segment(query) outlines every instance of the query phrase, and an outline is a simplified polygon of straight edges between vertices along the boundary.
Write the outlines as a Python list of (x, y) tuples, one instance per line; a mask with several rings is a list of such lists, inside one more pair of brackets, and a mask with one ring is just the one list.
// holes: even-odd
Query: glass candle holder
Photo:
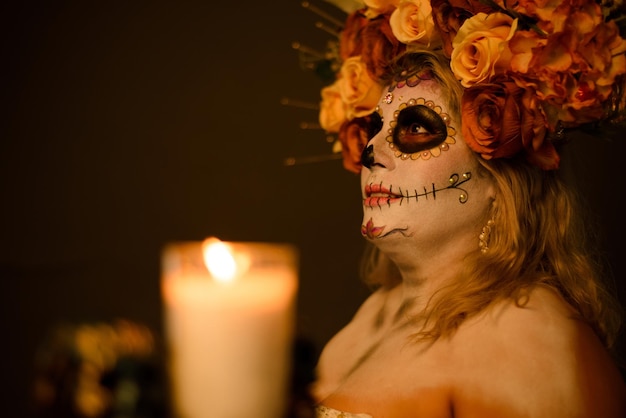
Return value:
[(294, 333), (298, 259), (297, 251), (293, 246), (284, 244), (245, 242), (223, 242), (212, 237), (204, 241), (176, 242), (166, 245), (162, 253), (162, 272), (161, 285), (164, 304), (164, 325), (167, 343), (168, 369), (176, 418), (275, 418), (283, 416), (287, 401)]

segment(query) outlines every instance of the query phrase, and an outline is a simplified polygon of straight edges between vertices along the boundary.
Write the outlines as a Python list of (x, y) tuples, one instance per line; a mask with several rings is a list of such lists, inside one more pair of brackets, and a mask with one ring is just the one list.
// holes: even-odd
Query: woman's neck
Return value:
[(478, 251), (477, 238), (471, 237), (464, 239), (458, 237), (454, 240), (450, 240), (447, 245), (399, 245), (395, 247), (381, 249), (396, 265), (402, 278), (400, 290), (402, 300), (399, 305), (411, 304), (411, 311), (422, 310), (439, 290), (448, 284), (458, 280), (464, 269), (466, 256), (474, 251)]

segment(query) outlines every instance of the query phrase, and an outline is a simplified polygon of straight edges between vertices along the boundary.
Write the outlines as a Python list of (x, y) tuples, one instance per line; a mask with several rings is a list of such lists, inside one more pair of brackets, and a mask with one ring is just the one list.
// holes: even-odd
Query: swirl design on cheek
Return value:
[(392, 203), (398, 203), (400, 206), (405, 203), (418, 202), (421, 197), (427, 199), (431, 196), (434, 201), (437, 197), (437, 193), (448, 190), (457, 190), (461, 192), (459, 195), (459, 203), (463, 204), (467, 202), (468, 198), (468, 194), (466, 190), (460, 186), (471, 179), (471, 172), (466, 172), (461, 175), (455, 173), (451, 174), (445, 186), (436, 187), (435, 183), (431, 183), (430, 187), (423, 186), (423, 191), (405, 189), (399, 188), (395, 193), (393, 184), (386, 188), (382, 183), (376, 184), (369, 184), (365, 186), (365, 197), (363, 200), (363, 206), (368, 209), (381, 208), (385, 206), (390, 207)]

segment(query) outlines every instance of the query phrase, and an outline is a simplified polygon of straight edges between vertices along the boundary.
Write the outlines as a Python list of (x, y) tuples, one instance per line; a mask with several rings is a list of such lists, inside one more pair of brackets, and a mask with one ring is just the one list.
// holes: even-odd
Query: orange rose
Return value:
[(487, 81), (495, 75), (503, 73), (510, 68), (510, 63), (512, 55), (507, 44), (514, 34), (517, 28), (517, 20), (503, 13), (494, 13), (488, 14), (480, 13), (464, 21), (453, 42), (453, 51), (451, 57), (451, 68), (464, 87), (470, 87), (475, 84)]
[(349, 119), (356, 117), (363, 116), (372, 112), (377, 104), (382, 92), (383, 86), (376, 81), (371, 77), (360, 56), (354, 56), (345, 60), (341, 68), (337, 81), (342, 100), (346, 106), (346, 117)]
[(603, 102), (596, 85), (593, 81), (582, 75), (575, 76), (570, 74), (564, 74), (563, 82), (554, 84), (546, 83), (539, 84), (545, 91), (547, 86), (552, 89), (553, 95), (547, 97), (544, 101), (544, 108), (547, 110), (550, 117), (550, 126), (554, 127), (560, 122), (564, 122), (565, 126), (570, 127), (575, 127), (583, 124), (601, 119), (605, 112)]
[(532, 70), (532, 76), (520, 75), (515, 75), (515, 80), (520, 87), (533, 91), (545, 114), (547, 125), (550, 130), (555, 130), (560, 121), (569, 123), (574, 121), (573, 116), (567, 108), (567, 101), (575, 96), (577, 89), (577, 84), (572, 73), (564, 72), (553, 72), (546, 67), (544, 68), (538, 66)]
[(626, 41), (619, 36), (619, 30), (614, 21), (607, 23), (602, 23), (596, 26), (593, 31), (586, 33), (580, 42), (577, 51), (584, 59), (585, 64), (589, 67), (588, 76), (593, 77), (600, 89), (599, 93), (602, 99), (606, 99), (613, 88), (611, 88), (616, 76), (626, 73), (626, 63), (624, 53), (626, 50)]
[(523, 73), (527, 73), (534, 61), (534, 51), (543, 47), (547, 43), (547, 39), (540, 36), (536, 31), (517, 31), (513, 36), (509, 42), (509, 49), (512, 55), (510, 63), (512, 72)]
[(427, 47), (434, 48), (441, 42), (438, 33), (435, 29), (432, 13), (432, 9), (429, 0), (402, 0), (395, 11), (391, 14), (389, 22), (393, 33), (399, 41), (408, 44), (419, 44)]
[(521, 151), (525, 150), (530, 161), (536, 164), (540, 164), (543, 169), (554, 169), (558, 167), (558, 156), (549, 142), (545, 141), (545, 120), (542, 111), (534, 100), (534, 93), (519, 87), (513, 80), (499, 79), (491, 83), (485, 83), (466, 89), (462, 98), (462, 131), (464, 139), (470, 148), (486, 159), (497, 158), (509, 158)]
[(528, 161), (544, 170), (553, 170), (559, 168), (560, 158), (553, 144), (548, 138), (549, 129), (543, 107), (539, 103), (536, 92), (530, 89), (525, 89), (524, 93), (521, 98), (521, 107), (526, 110), (526, 120), (523, 124), (526, 130), (522, 138), (526, 156)]
[(549, 33), (553, 32), (555, 27), (557, 28), (562, 27), (565, 19), (569, 14), (568, 12), (571, 7), (571, 3), (560, 0), (520, 0), (512, 4), (506, 3), (510, 8), (516, 12), (538, 20), (537, 26)]
[(551, 18), (550, 22), (538, 22), (538, 26), (550, 32), (547, 36), (539, 38), (534, 31), (521, 31), (515, 34), (509, 43), (512, 54), (511, 70), (524, 74), (517, 78), (521, 87), (531, 87), (535, 90), (545, 112), (552, 131), (561, 123), (568, 128), (602, 119), (605, 115), (605, 103), (613, 89), (613, 84), (617, 76), (626, 73), (626, 58), (623, 53), (626, 49), (626, 43), (619, 35), (619, 31), (614, 22), (604, 23), (600, 7), (594, 3), (587, 3), (582, 7), (575, 7), (571, 2), (562, 2), (558, 4), (551, 0), (538, 4), (531, 0), (525, 0), (522, 4), (527, 12), (545, 18)]

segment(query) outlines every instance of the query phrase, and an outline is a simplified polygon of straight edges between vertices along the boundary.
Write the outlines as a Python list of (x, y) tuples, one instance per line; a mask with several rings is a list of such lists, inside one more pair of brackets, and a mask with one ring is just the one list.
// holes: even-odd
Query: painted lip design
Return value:
[(367, 184), (364, 189), (365, 198), (363, 200), (363, 205), (367, 207), (379, 207), (383, 205), (389, 205), (392, 203), (399, 201), (404, 197), (403, 195), (394, 193), (389, 189), (385, 187), (380, 184)]

